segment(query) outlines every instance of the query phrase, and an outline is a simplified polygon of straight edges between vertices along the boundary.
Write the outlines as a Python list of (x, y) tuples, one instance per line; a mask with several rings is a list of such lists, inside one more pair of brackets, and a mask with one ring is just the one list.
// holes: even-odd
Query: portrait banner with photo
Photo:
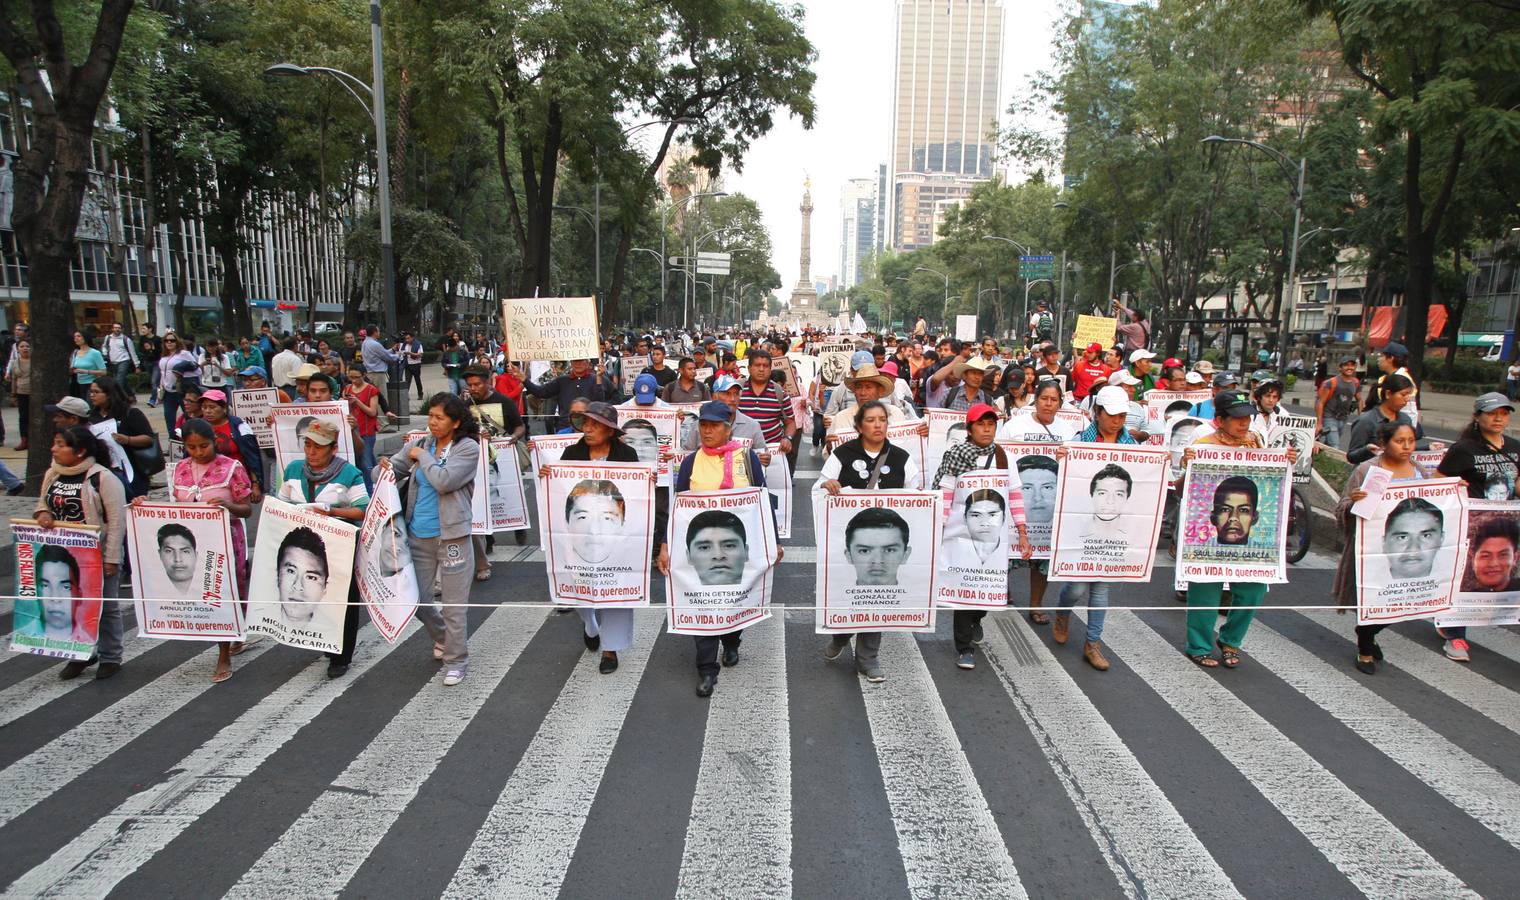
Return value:
[(1445, 449), (1430, 449), (1428, 450), (1415, 450), (1410, 453), (1410, 462), (1434, 474), (1445, 455)]
[(1197, 438), (1212, 431), (1212, 423), (1205, 419), (1184, 415), (1179, 415), (1166, 420), (1164, 443), (1170, 453), (1170, 461), (1173, 469), (1181, 469), (1183, 453)]
[[(887, 427), (885, 436), (888, 442), (908, 452), (923, 473), (926, 481), (933, 477), (934, 470), (925, 469), (926, 457), (926, 441), (919, 431), (923, 420), (916, 420), (892, 424)], [(829, 438), (828, 447), (831, 450), (840, 444), (856, 438), (859, 434), (851, 428), (837, 432)], [(950, 446), (966, 440), (963, 432), (960, 441), (953, 441)], [(847, 413), (853, 416), (853, 408), (847, 408)], [(965, 415), (961, 414), (962, 424)]]
[(580, 433), (561, 435), (541, 435), (530, 437), (529, 444), (531, 466), (534, 472), (546, 465), (559, 462), (566, 448), (578, 442), (582, 437)]
[(622, 392), (625, 396), (633, 397), (635, 382), (644, 369), (652, 364), (652, 355), (625, 355), (619, 360)]
[(387, 466), (377, 477), (360, 528), (358, 542), (358, 591), (378, 632), (390, 643), (395, 643), (415, 613), (419, 598), (419, 591), (411, 557), (403, 507), (394, 472)]
[(775, 499), (776, 526), (777, 536), (781, 539), (790, 539), (793, 488), (789, 462), (785, 454), (780, 452), (780, 444), (767, 446), (770, 458), (765, 470), (765, 478), (768, 491)]
[(146, 503), (127, 507), (126, 545), (133, 574), (133, 593), (140, 636), (157, 638), (216, 641), (240, 640), (245, 633), (233, 550), (230, 512), (219, 506), (188, 503), (165, 504)]
[(942, 494), (937, 491), (880, 490), (876, 491), (847, 490), (818, 498), (813, 507), (818, 547), (816, 567), (817, 603), (814, 631), (829, 634), (869, 631), (930, 631), (934, 630), (937, 565), (942, 533)]
[(1198, 445), (1185, 474), (1179, 517), (1181, 538), (1179, 544), (1178, 577), (1190, 582), (1214, 583), (1240, 580), (1259, 583), (1287, 583), (1285, 551), (1290, 468), (1285, 451)]
[(45, 530), (29, 520), (12, 519), (16, 582), (10, 650), (55, 658), (84, 660), (94, 656), (102, 607), (103, 569), (98, 530), (92, 527), (59, 525)]
[(271, 422), (271, 409), (279, 404), (279, 390), (275, 387), (253, 389), (248, 388), (233, 390), (230, 394), (230, 412), (244, 421), (254, 433), (261, 448), (272, 449), (275, 445)]
[(250, 581), (246, 630), (270, 636), (282, 644), (329, 653), (342, 653), (344, 619), (355, 565), (358, 529), (344, 520), (323, 515), (307, 507), (266, 496), (262, 507)]
[(1011, 517), (1008, 513), (1009, 475), (1003, 472), (985, 474), (964, 473), (959, 476), (943, 529), (936, 582), (936, 605), (974, 609), (1003, 608), (1007, 603)]
[(956, 444), (965, 442), (968, 438), (965, 412), (936, 408), (925, 408), (921, 422), (927, 423), (929, 432), (925, 442), (925, 452), (922, 461), (925, 481), (932, 479), (938, 470), (945, 451)]
[(545, 535), (545, 554), (550, 598), (555, 602), (596, 607), (641, 607), (649, 605), (649, 582), (655, 514), (655, 466), (642, 463), (611, 463), (561, 462), (550, 464), (537, 495), (540, 529)]
[(337, 431), (337, 456), (346, 461), (357, 464), (358, 457), (353, 444), (352, 430), (348, 422), (349, 405), (346, 399), (314, 403), (277, 405), (270, 409), (271, 427), (273, 431), (278, 471), (282, 473), (291, 462), (304, 459), (304, 433), (312, 421), (323, 421), (332, 425)]
[(1169, 453), (1163, 448), (1140, 446), (1073, 442), (1065, 445), (1067, 452), (1060, 468), (1049, 580), (1054, 581), (1149, 581), (1167, 488)]
[[(1059, 463), (1056, 457), (1057, 444), (1042, 442), (997, 441), (997, 445), (1003, 449), (1007, 458), (1011, 476), (1019, 478), (1025, 511), (1027, 538), (1033, 548), (1033, 559), (1049, 559), (1051, 555), (1053, 526), (1055, 515), (1059, 473)], [(1010, 519), (1009, 534), (1010, 546), (1016, 545), (1016, 532)]]
[(1467, 550), (1462, 574), (1453, 608), (1434, 617), (1437, 627), (1508, 625), (1520, 624), (1520, 501), (1500, 501), (1468, 498), (1467, 503)]
[(115, 419), (107, 419), (88, 425), (89, 429), (109, 455), (108, 463), (110, 468), (122, 472), (129, 484), (135, 476), (135, 471), (125, 446), (115, 440), (116, 430)]
[(490, 488), (489, 501), (492, 533), (525, 530), (532, 527), (526, 505), (526, 500), (519, 455), (515, 440), (498, 440), (490, 441), (489, 480)]
[(619, 426), (623, 432), (623, 442), (635, 450), (641, 463), (652, 464), (658, 467), (660, 486), (670, 486), (671, 468), (668, 460), (661, 462), (661, 452), (669, 453), (677, 447), (677, 439), (681, 425), (681, 410), (673, 408), (658, 408), (651, 406), (639, 406), (631, 401), (619, 405)]
[(1357, 521), (1355, 546), (1358, 590), (1358, 624), (1377, 624), (1431, 617), (1451, 610), (1460, 587), (1467, 533), (1466, 484), (1457, 477), (1387, 484), (1370, 515)]
[(1151, 390), (1145, 394), (1144, 400), (1147, 422), (1147, 431), (1153, 433), (1161, 431), (1165, 422), (1174, 416), (1188, 414), (1195, 405), (1211, 400), (1212, 394), (1211, 390), (1187, 391)]
[(769, 617), (775, 564), (779, 555), (769, 496), (762, 488), (743, 488), (718, 491), (678, 493), (672, 497), (668, 541), (670, 552), (670, 574), (667, 578), (667, 630), (675, 634), (714, 635), (729, 633)]
[(595, 297), (536, 297), (532, 298), (504, 298), (501, 302), (503, 330), (514, 360), (556, 361), (570, 359), (597, 359), (600, 355), (600, 338), (598, 330), (597, 301)]
[(1269, 448), (1297, 449), (1297, 460), (1293, 467), (1294, 482), (1300, 484), (1307, 483), (1311, 477), (1316, 436), (1316, 418), (1312, 416), (1302, 416), (1283, 413), (1276, 416), (1266, 442)]
[(492, 524), (490, 506), (490, 487), (491, 471), (489, 459), (490, 447), (488, 438), (477, 438), (479, 444), (476, 471), (471, 487), (471, 534), (486, 536), (492, 534)]

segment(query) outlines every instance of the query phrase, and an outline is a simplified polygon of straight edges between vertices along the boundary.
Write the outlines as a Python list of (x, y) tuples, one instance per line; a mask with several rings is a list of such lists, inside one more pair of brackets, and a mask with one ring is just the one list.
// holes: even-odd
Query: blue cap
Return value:
[(646, 373), (638, 376), (634, 384), (634, 394), (635, 402), (639, 405), (650, 405), (654, 403), (659, 386), (658, 381), (654, 375)]
[(699, 421), (732, 423), (733, 418), (733, 411), (727, 404), (720, 401), (708, 401), (701, 406), (699, 412)]
[(714, 393), (719, 393), (741, 386), (741, 382), (736, 379), (732, 376), (727, 374), (721, 374), (716, 377), (714, 382), (713, 389)]
[(868, 350), (858, 350), (852, 355), (850, 366), (852, 370), (857, 369), (864, 365), (874, 365), (874, 355)]
[(1387, 355), (1408, 357), (1409, 353), (1408, 349), (1402, 343), (1391, 341), (1384, 345), (1380, 352)]
[(267, 380), (268, 374), (265, 368), (255, 365), (251, 365), (236, 373), (241, 376), (247, 376), (256, 375)]

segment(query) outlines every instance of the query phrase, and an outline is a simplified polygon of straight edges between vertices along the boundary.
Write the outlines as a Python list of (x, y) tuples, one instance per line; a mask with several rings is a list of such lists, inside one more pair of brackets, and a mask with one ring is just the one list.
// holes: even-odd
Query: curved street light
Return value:
[(915, 272), (920, 271), (931, 273), (940, 276), (944, 281), (944, 299), (942, 309), (942, 326), (948, 330), (949, 326), (948, 319), (948, 305), (949, 279), (948, 274), (932, 268), (923, 266), (919, 266), (914, 269)]

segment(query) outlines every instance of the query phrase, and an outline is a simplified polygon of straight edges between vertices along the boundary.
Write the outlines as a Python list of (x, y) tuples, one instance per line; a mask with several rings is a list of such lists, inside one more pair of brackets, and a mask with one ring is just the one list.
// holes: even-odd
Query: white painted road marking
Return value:
[[(63, 661), (59, 661), (60, 665), (51, 666), (0, 691), (0, 729), (40, 707), (82, 685), (93, 683), (93, 671), (88, 671), (77, 679), (63, 680), (57, 677)], [(161, 646), (162, 642), (154, 640), (132, 640), (136, 633), (134, 629), (125, 633), (122, 661), (124, 665), (149, 650)]]

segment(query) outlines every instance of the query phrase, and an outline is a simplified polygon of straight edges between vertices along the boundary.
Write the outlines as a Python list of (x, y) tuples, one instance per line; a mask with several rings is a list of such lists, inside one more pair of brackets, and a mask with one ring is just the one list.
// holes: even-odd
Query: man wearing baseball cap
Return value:
[(1093, 392), (1095, 383), (1106, 380), (1112, 370), (1101, 361), (1104, 347), (1095, 340), (1086, 347), (1081, 359), (1074, 361), (1071, 369), (1072, 389), (1073, 398), (1078, 401), (1084, 400)]
[(1143, 348), (1130, 351), (1128, 359), (1130, 373), (1140, 382), (1137, 388), (1137, 397), (1143, 398), (1146, 393), (1155, 388), (1156, 384), (1153, 361), (1157, 354)]
[[(760, 457), (763, 465), (769, 465), (769, 454), (765, 449), (766, 445), (764, 433), (759, 423), (738, 409), (742, 385), (739, 380), (727, 374), (717, 374), (713, 384), (713, 400), (722, 402), (734, 410), (733, 431), (732, 436), (737, 439), (747, 439)], [(700, 446), (700, 439), (697, 427), (687, 427), (683, 423), (682, 432), (682, 446), (685, 451), (696, 451)]]
[(48, 404), (44, 406), (44, 411), (52, 415), (55, 429), (60, 431), (78, 425), (87, 425), (91, 410), (89, 404), (82, 398), (71, 396), (64, 396), (55, 404)]

